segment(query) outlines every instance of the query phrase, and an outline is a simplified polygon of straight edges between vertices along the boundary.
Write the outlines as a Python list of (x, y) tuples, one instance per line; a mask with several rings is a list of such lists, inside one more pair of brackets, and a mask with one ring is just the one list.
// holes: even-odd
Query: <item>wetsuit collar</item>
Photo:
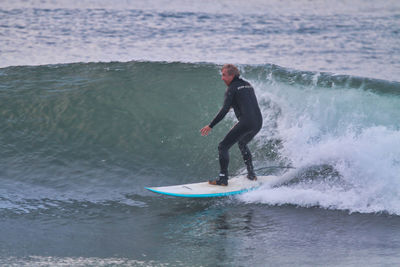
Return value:
[(239, 75), (236, 75), (231, 82), (230, 85), (234, 82), (240, 80)]

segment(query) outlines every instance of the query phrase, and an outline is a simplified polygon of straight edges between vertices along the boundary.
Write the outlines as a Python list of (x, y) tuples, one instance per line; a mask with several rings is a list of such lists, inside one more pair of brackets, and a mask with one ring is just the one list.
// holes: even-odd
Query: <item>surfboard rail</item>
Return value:
[(146, 189), (155, 193), (172, 196), (179, 197), (201, 198), (219, 197), (223, 197), (227, 196), (240, 194), (257, 189), (259, 186), (258, 187), (254, 187), (252, 188), (235, 191), (229, 192), (214, 193), (206, 194), (186, 194), (167, 192), (157, 190), (154, 188), (145, 187), (145, 189)]

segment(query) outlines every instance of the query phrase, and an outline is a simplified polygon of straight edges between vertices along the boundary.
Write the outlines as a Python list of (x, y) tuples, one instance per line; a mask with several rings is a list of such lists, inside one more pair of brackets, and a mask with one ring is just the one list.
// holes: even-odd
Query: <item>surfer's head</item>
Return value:
[(240, 74), (238, 69), (235, 65), (231, 64), (224, 64), (221, 70), (222, 74), (222, 79), (225, 83), (228, 87), (234, 78), (239, 76)]

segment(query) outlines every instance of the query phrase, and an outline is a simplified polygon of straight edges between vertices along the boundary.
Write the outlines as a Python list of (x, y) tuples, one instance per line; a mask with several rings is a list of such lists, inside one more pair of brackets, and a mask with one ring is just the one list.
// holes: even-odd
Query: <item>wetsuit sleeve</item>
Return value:
[(212, 128), (223, 119), (228, 112), (232, 105), (233, 100), (235, 91), (234, 88), (228, 87), (228, 88), (225, 94), (224, 102), (222, 107), (215, 117), (209, 125)]

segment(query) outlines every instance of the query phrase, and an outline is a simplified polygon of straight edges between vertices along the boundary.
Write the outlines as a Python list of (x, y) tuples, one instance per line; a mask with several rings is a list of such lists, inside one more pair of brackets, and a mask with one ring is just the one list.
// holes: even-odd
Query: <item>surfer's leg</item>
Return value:
[(220, 174), (224, 174), (227, 178), (228, 176), (229, 154), (229, 150), (240, 138), (240, 137), (246, 134), (247, 129), (243, 127), (240, 123), (237, 123), (228, 133), (225, 137), (220, 143), (218, 147), (219, 155), (220, 170)]
[(239, 141), (238, 140), (238, 145), (240, 150), (247, 169), (248, 173), (247, 177), (251, 180), (255, 180), (257, 179), (255, 174), (253, 165), (251, 152), (248, 147), (247, 145), (254, 137), (259, 131), (261, 129), (256, 128), (255, 130), (251, 131), (245, 135), (241, 137)]
[[(247, 145), (248, 142), (242, 140), (238, 142), (238, 145), (242, 155), (244, 161), (248, 172), (248, 176), (247, 177), (251, 180), (255, 180), (256, 178), (256, 176), (254, 172), (254, 169), (252, 161), (252, 156), (250, 151)], [(252, 139), (254, 135), (250, 138), (250, 140)]]

